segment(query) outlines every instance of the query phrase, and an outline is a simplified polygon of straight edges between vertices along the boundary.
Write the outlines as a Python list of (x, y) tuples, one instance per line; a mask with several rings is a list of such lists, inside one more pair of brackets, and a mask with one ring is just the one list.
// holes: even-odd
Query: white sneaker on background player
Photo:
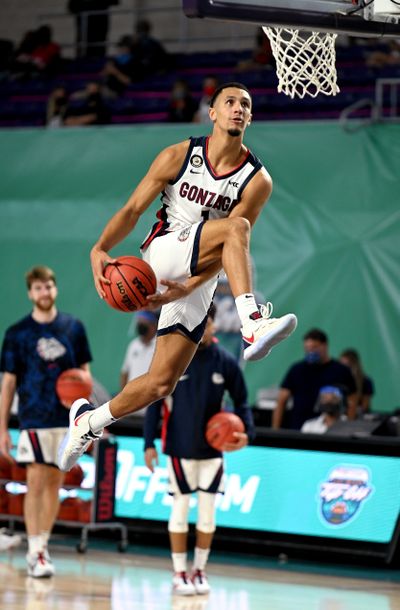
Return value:
[(192, 576), (192, 581), (195, 588), (196, 593), (200, 595), (207, 594), (210, 592), (210, 587), (207, 576), (204, 570), (196, 569)]
[(187, 573), (183, 571), (184, 572), (176, 572), (173, 577), (172, 582), (172, 593), (177, 595), (188, 596), (196, 594), (196, 590), (192, 580), (188, 577)]
[(3, 527), (0, 531), (0, 551), (9, 550), (16, 547), (20, 545), (21, 541), (21, 537), (15, 534), (11, 534)]
[(98, 434), (93, 433), (89, 425), (89, 418), (95, 408), (85, 399), (78, 399), (72, 404), (69, 415), (69, 429), (60, 446), (58, 452), (58, 465), (61, 471), (69, 471), (71, 468), (88, 447), (92, 441), (97, 440), (102, 436), (102, 432)]
[(48, 561), (43, 551), (39, 551), (39, 552), (31, 554), (28, 553), (26, 556), (27, 564), (27, 570), (28, 576), (35, 578), (45, 578), (50, 577), (54, 575), (55, 571), (54, 567), (51, 561)]
[(273, 347), (286, 338), (296, 329), (297, 323), (297, 317), (291, 313), (278, 318), (271, 318), (273, 307), (271, 303), (267, 301), (266, 305), (260, 305), (260, 312), (261, 316), (255, 319), (250, 319), (241, 329), (244, 347), (243, 358), (247, 361), (255, 361), (267, 356)]

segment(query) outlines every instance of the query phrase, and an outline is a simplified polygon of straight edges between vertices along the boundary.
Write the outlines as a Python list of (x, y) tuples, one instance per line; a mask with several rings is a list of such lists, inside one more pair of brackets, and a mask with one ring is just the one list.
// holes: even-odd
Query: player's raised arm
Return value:
[(92, 248), (90, 257), (96, 290), (101, 298), (105, 298), (103, 283), (110, 283), (103, 275), (104, 265), (115, 260), (108, 255), (109, 250), (122, 241), (135, 227), (139, 218), (163, 190), (168, 182), (176, 177), (183, 162), (189, 143), (185, 141), (167, 148), (160, 153), (153, 162), (148, 171), (126, 203), (108, 222), (96, 244)]

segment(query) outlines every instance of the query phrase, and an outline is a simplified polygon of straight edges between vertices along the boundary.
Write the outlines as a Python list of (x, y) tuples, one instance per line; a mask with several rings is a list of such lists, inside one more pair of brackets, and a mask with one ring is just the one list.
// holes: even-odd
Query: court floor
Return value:
[(208, 572), (212, 589), (209, 596), (180, 597), (171, 595), (171, 567), (167, 550), (131, 546), (125, 555), (114, 551), (112, 545), (91, 545), (85, 555), (78, 554), (73, 546), (68, 546), (57, 541), (50, 550), (57, 570), (56, 576), (51, 579), (32, 579), (25, 575), (25, 546), (9, 552), (0, 555), (0, 610), (231, 610), (400, 610), (400, 573), (393, 570), (358, 569), (291, 562), (282, 564), (277, 560), (215, 553), (210, 562)]

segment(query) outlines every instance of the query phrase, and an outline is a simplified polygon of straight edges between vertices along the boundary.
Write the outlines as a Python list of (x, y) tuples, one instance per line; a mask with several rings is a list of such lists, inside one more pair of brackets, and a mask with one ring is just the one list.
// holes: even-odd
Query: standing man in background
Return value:
[[(205, 438), (205, 430), (208, 420), (221, 410), (225, 390), (229, 392), (236, 413), (242, 420), (245, 426), (246, 433), (235, 432), (236, 439), (234, 443), (225, 444), (224, 450), (237, 450), (245, 446), (254, 435), (252, 412), (247, 403), (247, 391), (241, 369), (233, 357), (218, 345), (214, 337), (214, 306), (209, 313), (204, 334), (194, 358), (180, 379), (172, 395), (148, 407), (145, 418), (144, 432), (146, 465), (153, 472), (158, 460), (158, 454), (154, 442), (158, 434), (158, 426), (163, 410), (162, 440), (164, 453), (168, 455), (169, 493), (174, 497), (168, 526), (174, 575), (173, 580), (173, 593), (180, 595), (208, 594), (210, 587), (205, 570), (215, 529), (215, 506), (216, 494), (223, 491), (223, 454), (209, 446)], [(192, 494), (197, 492), (197, 502), (196, 539), (192, 574), (189, 578), (187, 570), (187, 548), (189, 503)]]
[(26, 274), (28, 296), (33, 304), (33, 310), (29, 315), (10, 327), (6, 332), (1, 353), (2, 388), (0, 400), (0, 452), (10, 460), (12, 444), (8, 428), (11, 407), (15, 392), (19, 395), (18, 413), (20, 428), (16, 462), (26, 465), (27, 492), (24, 503), (24, 517), (28, 540), (28, 575), (36, 578), (52, 576), (55, 571), (48, 552), (48, 542), (59, 508), (59, 490), (63, 482), (64, 475), (57, 467), (57, 450), (68, 425), (68, 411), (60, 402), (55, 390), (56, 379), (64, 370), (79, 367), (89, 372), (89, 363), (92, 359), (85, 330), (81, 322), (70, 315), (58, 312), (56, 306), (57, 290), (55, 274), (50, 268), (37, 265)]

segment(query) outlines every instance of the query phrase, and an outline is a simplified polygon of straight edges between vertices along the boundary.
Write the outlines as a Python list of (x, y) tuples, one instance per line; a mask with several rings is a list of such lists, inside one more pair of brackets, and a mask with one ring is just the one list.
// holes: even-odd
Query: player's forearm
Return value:
[(102, 250), (107, 252), (124, 239), (135, 227), (139, 217), (139, 215), (135, 213), (130, 209), (123, 207), (110, 219), (98, 241), (92, 249), (97, 249)]
[(356, 419), (357, 413), (357, 394), (353, 394), (349, 396), (348, 397), (348, 404), (347, 413), (348, 419), (352, 420)]
[(186, 280), (185, 285), (188, 289), (189, 293), (191, 292), (211, 278), (216, 276), (220, 272), (222, 268), (222, 264), (218, 261), (201, 271), (199, 275), (192, 276)]
[(272, 428), (274, 429), (278, 429), (281, 427), (283, 419), (283, 415), (285, 410), (286, 403), (284, 403), (278, 402), (273, 412), (272, 417)]
[(4, 431), (8, 429), (10, 414), (13, 400), (15, 393), (15, 385), (13, 388), (13, 384), (5, 382), (4, 378), (3, 380), (1, 391), (0, 404), (0, 430)]

